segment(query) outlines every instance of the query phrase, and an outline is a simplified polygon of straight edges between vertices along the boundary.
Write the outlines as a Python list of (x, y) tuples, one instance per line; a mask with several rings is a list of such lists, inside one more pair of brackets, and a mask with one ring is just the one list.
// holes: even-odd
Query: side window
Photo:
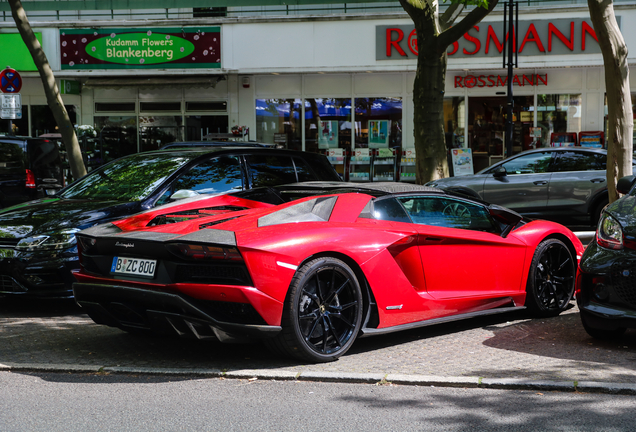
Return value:
[(497, 226), (489, 215), (486, 207), (466, 201), (445, 197), (402, 197), (400, 200), (414, 223), (451, 228), (465, 229), (497, 233), (499, 230)]
[(252, 187), (270, 186), (297, 182), (296, 174), (292, 160), (290, 156), (268, 155), (260, 155), (246, 155), (245, 158), (247, 162)]
[(557, 172), (579, 171), (598, 170), (606, 170), (606, 155), (589, 152), (571, 151), (567, 151), (561, 153), (555, 161), (555, 165), (552, 171)]
[(551, 161), (551, 152), (542, 152), (538, 153), (533, 153), (515, 158), (503, 164), (508, 175), (522, 174), (543, 173), (548, 171)]
[(191, 190), (203, 194), (211, 194), (243, 189), (243, 176), (240, 163), (238, 159), (233, 157), (223, 157), (206, 160), (191, 168), (175, 180), (171, 185), (169, 189), (159, 200), (156, 205), (160, 205), (168, 202), (170, 196), (175, 192), (181, 190)]
[(395, 198), (388, 198), (386, 199), (378, 199), (373, 202), (373, 217), (374, 219), (390, 221), (403, 222), (411, 223), (412, 222), (401, 204)]

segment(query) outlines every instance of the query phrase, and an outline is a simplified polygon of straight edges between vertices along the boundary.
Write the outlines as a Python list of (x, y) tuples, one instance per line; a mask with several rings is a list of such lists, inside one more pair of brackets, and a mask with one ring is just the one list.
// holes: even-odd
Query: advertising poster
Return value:
[(334, 121), (321, 121), (319, 129), (318, 139), (319, 149), (338, 148), (338, 120)]
[(368, 143), (369, 148), (384, 148), (388, 147), (388, 120), (369, 120), (369, 126), (368, 133), (369, 145)]
[(469, 175), (474, 174), (472, 154), (470, 148), (462, 148), (460, 149), (452, 149), (452, 159), (454, 174), (454, 176)]

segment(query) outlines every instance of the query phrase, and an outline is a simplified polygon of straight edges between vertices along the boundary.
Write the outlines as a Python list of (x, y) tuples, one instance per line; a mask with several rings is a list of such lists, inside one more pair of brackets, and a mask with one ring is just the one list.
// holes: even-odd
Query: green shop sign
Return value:
[(98, 69), (114, 69), (131, 68), (136, 69), (159, 68), (220, 68), (220, 27), (203, 27), (197, 28), (112, 29), (60, 29), (61, 58), (62, 70)]

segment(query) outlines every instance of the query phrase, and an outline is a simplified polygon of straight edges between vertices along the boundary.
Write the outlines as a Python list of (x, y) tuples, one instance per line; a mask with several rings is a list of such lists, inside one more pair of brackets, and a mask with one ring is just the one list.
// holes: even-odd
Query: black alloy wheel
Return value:
[(574, 292), (576, 269), (576, 263), (570, 251), (564, 243), (557, 239), (547, 239), (540, 243), (535, 252), (531, 265), (526, 288), (526, 306), (533, 315), (541, 317), (556, 316), (568, 308)]
[(348, 265), (339, 259), (326, 257), (313, 260), (302, 266), (293, 278), (284, 307), (281, 333), (274, 339), (265, 342), (276, 350), (300, 359), (315, 362), (327, 362), (336, 360), (350, 348), (359, 333), (362, 319), (363, 303), (360, 285), (355, 274)]

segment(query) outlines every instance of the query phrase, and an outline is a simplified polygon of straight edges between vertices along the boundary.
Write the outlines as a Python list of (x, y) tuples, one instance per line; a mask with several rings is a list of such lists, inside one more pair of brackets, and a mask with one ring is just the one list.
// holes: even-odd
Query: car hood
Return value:
[(627, 237), (636, 238), (636, 197), (628, 195), (618, 200), (606, 207), (605, 211), (617, 220), (622, 226), (624, 235)]
[(112, 200), (104, 201), (100, 200), (45, 198), (14, 206), (0, 211), (0, 237), (7, 238), (21, 238), (29, 235), (40, 234), (68, 228), (86, 228), (102, 222), (133, 213), (139, 209), (139, 203), (124, 203)]

